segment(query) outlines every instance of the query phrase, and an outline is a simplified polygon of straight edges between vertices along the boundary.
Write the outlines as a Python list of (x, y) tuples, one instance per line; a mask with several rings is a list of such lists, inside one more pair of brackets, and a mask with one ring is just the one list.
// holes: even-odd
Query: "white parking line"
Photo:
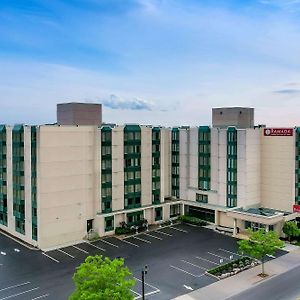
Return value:
[(268, 254), (265, 255), (271, 258), (277, 258), (275, 256)]
[[(150, 296), (154, 294), (156, 294), (160, 292), (159, 289), (158, 291), (154, 291), (146, 293), (145, 292), (145, 297)], [(134, 298), (134, 300), (137, 300), (142, 298), (142, 295), (139, 296)], [(136, 294), (138, 294), (137, 292)]]
[(160, 240), (162, 240), (162, 238), (157, 237), (149, 233), (142, 233), (153, 238)]
[(133, 291), (135, 290), (130, 289), (131, 291), (132, 292), (136, 294), (137, 295), (139, 296), (134, 298), (134, 299), (138, 299), (143, 296), (137, 292)]
[[(161, 291), (159, 289), (152, 285), (145, 282), (145, 286), (146, 285), (156, 290)], [(140, 282), (141, 282), (143, 281), (135, 277), (133, 277), (134, 279)]]
[(124, 239), (121, 239), (123, 240), (119, 240), (130, 245), (137, 247), (139, 247), (139, 245), (137, 245)]
[(57, 249), (58, 251), (74, 259), (75, 257), (68, 253), (60, 249)]
[(39, 296), (35, 298), (30, 299), (32, 300), (35, 300), (48, 297), (49, 295), (50, 294), (45, 294), (40, 296)]
[(107, 251), (105, 249), (97, 246), (89, 242), (87, 242), (87, 244), (96, 248), (102, 251)]
[(72, 247), (84, 253), (88, 254), (89, 252), (83, 249), (73, 245)]
[(56, 262), (56, 263), (60, 263), (61, 262), (56, 259), (52, 257), (44, 252), (42, 252), (43, 255)]
[(104, 239), (100, 239), (99, 241), (100, 241), (107, 244), (117, 248), (119, 248), (119, 246), (109, 242)]
[(170, 237), (174, 235), (167, 233), (166, 233), (160, 230), (157, 230), (154, 232), (159, 233), (167, 236), (171, 236)]
[(243, 256), (237, 253), (230, 251), (229, 251), (225, 249), (219, 248), (218, 250), (232, 254), (240, 257), (244, 257)]
[(202, 274), (196, 275), (189, 272), (180, 268), (176, 267), (172, 265), (169, 266), (175, 269), (185, 273), (191, 276), (198, 278), (203, 276), (206, 274)]
[(23, 286), (29, 284), (30, 284), (29, 280), (28, 282), (26, 282), (19, 284), (15, 285), (0, 289), (0, 292), (2, 292), (2, 291), (18, 287)]
[(35, 288), (34, 288), (26, 291), (11, 295), (7, 296), (3, 298), (0, 298), (0, 300), (3, 300), (16, 297), (24, 294), (27, 293), (31, 292), (35, 290), (39, 289), (39, 287)]
[[(155, 290), (150, 292), (149, 292), (144, 295), (146, 296), (150, 296), (152, 295), (160, 292), (160, 289), (157, 288), (152, 285), (145, 282), (144, 284), (148, 286), (153, 289)], [(138, 294), (138, 293), (133, 291), (134, 290), (130, 290), (137, 294), (138, 295), (140, 296), (133, 298), (136, 300), (142, 298), (142, 295)], [(136, 280), (140, 282), (141, 282), (143, 281), (135, 277), (132, 277)]]
[(206, 252), (209, 254), (216, 257), (224, 259), (229, 260), (229, 258), (222, 256), (209, 252)]
[(204, 258), (196, 256), (197, 259), (205, 261), (211, 263), (215, 265), (219, 265), (219, 263), (214, 262)]
[(182, 229), (176, 228), (172, 226), (168, 227), (170, 228), (181, 232), (188, 233), (188, 231)]
[(138, 240), (139, 240), (143, 242), (151, 244), (151, 242), (147, 240), (134, 236), (131, 237)]
[(180, 260), (185, 263), (193, 266), (200, 269), (204, 270), (208, 270), (208, 269), (198, 265), (192, 263), (184, 260)]

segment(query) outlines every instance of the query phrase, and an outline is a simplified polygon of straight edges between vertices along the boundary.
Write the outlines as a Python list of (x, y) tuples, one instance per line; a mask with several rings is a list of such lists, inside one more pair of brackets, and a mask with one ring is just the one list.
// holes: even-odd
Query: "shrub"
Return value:
[(134, 230), (128, 227), (123, 227), (125, 228), (120, 227), (116, 227), (115, 230), (115, 234), (119, 235), (124, 234), (134, 233)]
[(220, 277), (223, 274), (229, 273), (233, 271), (234, 268), (238, 267), (242, 268), (248, 265), (250, 265), (253, 260), (254, 259), (252, 259), (248, 257), (243, 257), (238, 259), (212, 269), (208, 270), (207, 272), (212, 275)]
[(194, 217), (187, 215), (183, 215), (179, 217), (178, 220), (184, 223), (195, 224), (193, 225), (203, 226), (207, 225), (207, 222), (200, 219), (196, 217)]

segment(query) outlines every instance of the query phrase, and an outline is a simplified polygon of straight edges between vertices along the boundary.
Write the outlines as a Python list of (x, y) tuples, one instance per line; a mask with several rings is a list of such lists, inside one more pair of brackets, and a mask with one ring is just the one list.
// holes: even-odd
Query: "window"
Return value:
[(162, 220), (163, 215), (162, 214), (162, 207), (156, 207), (155, 210), (155, 221), (159, 221)]
[(110, 231), (114, 230), (114, 216), (109, 216), (111, 217), (105, 217), (105, 231)]
[(160, 150), (160, 145), (158, 144), (153, 144), (152, 147), (152, 152), (159, 152)]
[(160, 175), (160, 169), (152, 169), (152, 177), (159, 177)]
[(155, 204), (160, 203), (160, 193), (154, 193), (156, 194), (152, 194), (152, 203)]
[(175, 217), (180, 215), (180, 204), (173, 204), (175, 205), (170, 205), (170, 218)]
[(108, 188), (102, 188), (102, 197), (105, 197), (113, 195), (112, 194), (112, 188), (110, 187), (106, 187)]
[(158, 181), (156, 182), (152, 182), (152, 190), (155, 190), (160, 189), (160, 182)]
[(101, 154), (103, 155), (107, 155), (111, 154), (111, 147), (109, 146), (102, 146), (101, 150)]
[(102, 212), (110, 212), (112, 208), (112, 202), (110, 201), (105, 201), (103, 202), (102, 203)]
[(103, 174), (102, 174), (101, 178), (101, 182), (103, 183), (107, 183), (112, 181), (112, 177), (111, 173), (105, 173)]
[(208, 195), (202, 194), (198, 194), (197, 192), (196, 197), (196, 201), (199, 202), (204, 203), (208, 203)]
[(158, 157), (153, 157), (152, 160), (152, 164), (155, 165), (159, 165), (160, 163), (160, 158)]

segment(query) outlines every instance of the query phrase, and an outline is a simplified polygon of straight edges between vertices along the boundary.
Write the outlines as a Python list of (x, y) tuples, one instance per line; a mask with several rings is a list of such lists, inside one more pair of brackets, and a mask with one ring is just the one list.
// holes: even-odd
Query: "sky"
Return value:
[(0, 123), (12, 124), (16, 123), (37, 124), (52, 123), (56, 121), (56, 104), (64, 102), (90, 102), (103, 104), (103, 121), (110, 123), (136, 123), (168, 126), (185, 125), (195, 126), (211, 124), (211, 107), (248, 106), (255, 108), (255, 123), (271, 126), (300, 126), (300, 0), (81, 0), (0, 0)]

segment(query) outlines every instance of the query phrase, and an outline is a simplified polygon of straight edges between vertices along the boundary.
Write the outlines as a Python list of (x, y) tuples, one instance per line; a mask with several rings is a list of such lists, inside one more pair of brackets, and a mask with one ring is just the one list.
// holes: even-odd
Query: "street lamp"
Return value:
[(146, 275), (148, 271), (148, 267), (146, 264), (142, 270), (142, 300), (145, 300), (145, 275)]

